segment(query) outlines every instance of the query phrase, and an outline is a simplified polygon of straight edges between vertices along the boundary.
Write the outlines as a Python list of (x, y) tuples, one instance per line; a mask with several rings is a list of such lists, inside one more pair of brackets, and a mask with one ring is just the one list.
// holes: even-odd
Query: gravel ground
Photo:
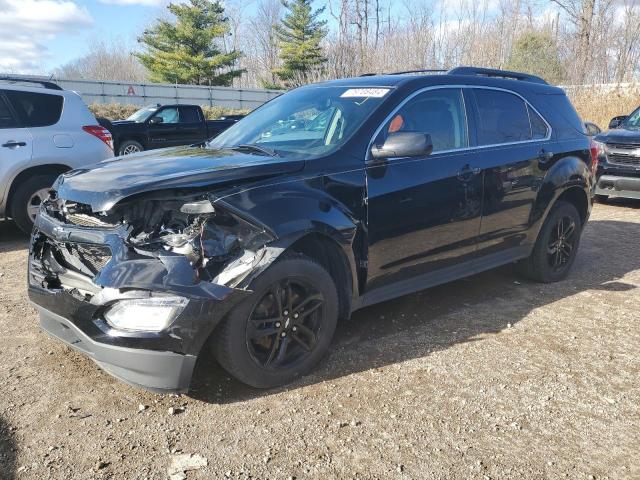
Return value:
[(0, 478), (55, 479), (152, 479), (183, 478), (182, 469), (193, 466), (186, 479), (223, 478), (505, 478), (640, 478), (640, 331), (640, 202), (618, 201), (594, 207), (572, 275), (564, 282), (543, 286), (515, 278), (510, 268), (500, 269), (362, 310), (339, 326), (330, 357), (311, 375), (284, 389), (258, 392), (231, 379), (208, 357), (198, 364), (193, 392), (186, 396), (159, 396), (122, 384), (98, 369), (92, 362), (38, 331), (35, 311), (28, 304), (25, 291), (26, 241), (9, 222), (0, 225)]

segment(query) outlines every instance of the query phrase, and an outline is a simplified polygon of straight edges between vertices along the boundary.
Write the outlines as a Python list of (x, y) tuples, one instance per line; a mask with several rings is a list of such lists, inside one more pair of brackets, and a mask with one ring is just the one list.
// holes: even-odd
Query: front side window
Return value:
[(180, 122), (179, 121), (178, 107), (171, 107), (169, 108), (165, 108), (156, 113), (153, 117), (158, 117), (162, 118), (162, 124), (171, 124)]
[(417, 132), (430, 134), (432, 140), (434, 152), (468, 147), (467, 125), (462, 91), (458, 89), (435, 89), (421, 93), (410, 99), (401, 107), (383, 127), (375, 141), (376, 145), (382, 145), (389, 133), (400, 132)]
[(478, 145), (491, 145), (531, 140), (531, 127), (525, 102), (519, 97), (513, 94), (497, 90), (481, 89), (473, 89), (477, 107), (477, 129)]
[(22, 125), (29, 127), (41, 127), (53, 125), (57, 123), (61, 117), (63, 102), (63, 97), (60, 95), (30, 92), (6, 90), (6, 94), (14, 109), (20, 118)]
[(623, 126), (629, 129), (640, 129), (640, 108), (636, 110), (631, 114), (627, 118), (623, 123)]
[(2, 96), (0, 91), (0, 129), (14, 128), (18, 127), (18, 125), (10, 110), (8, 105)]
[(309, 86), (293, 90), (267, 103), (219, 135), (208, 143), (208, 148), (227, 149), (243, 145), (258, 145), (271, 150), (278, 156), (284, 157), (304, 154), (305, 158), (312, 158), (328, 154), (346, 143), (375, 109), (385, 100), (391, 89), (386, 87), (374, 88), (365, 87)]

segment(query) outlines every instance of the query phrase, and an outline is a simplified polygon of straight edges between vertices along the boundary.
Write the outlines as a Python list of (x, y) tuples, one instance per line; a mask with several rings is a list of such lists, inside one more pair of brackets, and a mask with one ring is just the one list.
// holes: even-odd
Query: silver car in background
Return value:
[(22, 230), (30, 231), (41, 201), (48, 193), (49, 188), (60, 174), (72, 169), (92, 164), (113, 156), (113, 142), (109, 131), (100, 126), (79, 95), (75, 92), (63, 90), (55, 83), (4, 75), (0, 80), (0, 218), (11, 217)]

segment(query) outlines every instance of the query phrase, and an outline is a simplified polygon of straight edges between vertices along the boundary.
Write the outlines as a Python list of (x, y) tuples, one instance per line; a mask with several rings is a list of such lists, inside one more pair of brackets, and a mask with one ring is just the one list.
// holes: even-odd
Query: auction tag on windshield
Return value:
[(341, 97), (347, 98), (352, 97), (359, 97), (357, 98), (370, 97), (379, 98), (385, 96), (390, 90), (386, 88), (355, 88), (353, 89), (349, 89), (342, 93)]

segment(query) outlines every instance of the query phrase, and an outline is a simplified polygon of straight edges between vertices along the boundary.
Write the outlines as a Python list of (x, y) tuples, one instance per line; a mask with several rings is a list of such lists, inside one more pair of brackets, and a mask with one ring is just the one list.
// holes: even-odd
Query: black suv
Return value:
[(515, 261), (531, 279), (549, 283), (566, 277), (576, 256), (581, 233), (591, 211), (594, 153), (579, 118), (563, 91), (534, 76), (461, 66), (444, 74), (394, 74), (345, 79), (300, 87), (269, 102), (206, 144), (145, 153), (124, 159), (116, 159), (62, 175), (42, 207), (32, 236), (28, 278), (30, 298), (40, 312), (42, 329), (90, 356), (110, 373), (130, 383), (161, 391), (186, 391), (197, 359), (204, 347), (211, 347), (222, 366), (240, 380), (255, 387), (278, 386), (306, 373), (327, 353), (337, 321), (360, 308)]
[(610, 196), (640, 199), (640, 106), (631, 115), (614, 117), (609, 124), (609, 130), (598, 135), (594, 138), (598, 151), (598, 166), (596, 174), (596, 197), (602, 201), (606, 201)]

